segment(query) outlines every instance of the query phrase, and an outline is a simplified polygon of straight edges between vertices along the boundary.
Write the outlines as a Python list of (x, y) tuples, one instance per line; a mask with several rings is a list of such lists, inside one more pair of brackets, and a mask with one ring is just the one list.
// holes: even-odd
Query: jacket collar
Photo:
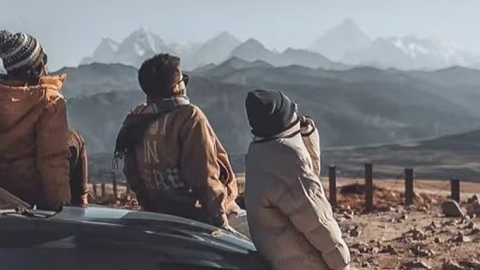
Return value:
[[(60, 75), (56, 75), (42, 76), (39, 80), (39, 85), (42, 86), (53, 86), (58, 89), (60, 89), (65, 81), (67, 76), (66, 74), (62, 74)], [(20, 87), (25, 87), (25, 82), (17, 80), (10, 80), (6, 78), (0, 78), (0, 85), (2, 85), (5, 87), (11, 88)]]
[(166, 98), (160, 99), (155, 99), (157, 100), (149, 99), (147, 97), (147, 106), (151, 106), (153, 110), (153, 113), (159, 113), (171, 111), (173, 109), (179, 106), (189, 105), (190, 101), (188, 97), (186, 96), (179, 96), (177, 97)]
[(60, 89), (63, 85), (66, 79), (67, 75), (66, 74), (62, 74), (60, 75), (48, 76), (44, 76), (40, 78), (40, 80), (39, 84), (41, 85), (50, 86), (54, 86), (58, 89)]
[(254, 135), (253, 141), (254, 143), (258, 143), (287, 138), (291, 138), (299, 134), (300, 134), (301, 129), (300, 128), (300, 123), (299, 119), (297, 119), (291, 124), (289, 128), (279, 134), (272, 137), (266, 138), (255, 136)]

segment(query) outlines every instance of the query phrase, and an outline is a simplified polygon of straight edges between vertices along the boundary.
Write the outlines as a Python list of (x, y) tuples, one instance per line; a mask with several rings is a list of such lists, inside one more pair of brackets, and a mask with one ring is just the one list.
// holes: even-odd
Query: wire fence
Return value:
[[(377, 178), (373, 164), (372, 180), (373, 183), (372, 190), (367, 190), (366, 181), (366, 170), (361, 168), (357, 170), (349, 170), (348, 173), (343, 174), (340, 167), (335, 167), (335, 185), (336, 195), (339, 188), (341, 191), (343, 186), (354, 185), (363, 186), (364, 192), (370, 192), (375, 195), (375, 190), (383, 188), (397, 192), (399, 196), (397, 204), (402, 205), (409, 204), (405, 202), (407, 196), (406, 171), (401, 171), (392, 177), (391, 176), (386, 179)], [(131, 192), (124, 178), (120, 177), (118, 172), (106, 170), (102, 170), (100, 175), (96, 176), (94, 183), (90, 184), (90, 196), (98, 202), (98, 199), (105, 200), (108, 198), (113, 201), (127, 197), (134, 198), (134, 193)], [(414, 200), (421, 200), (421, 194), (435, 198), (441, 196), (445, 198), (451, 196), (453, 192), (450, 181), (438, 181), (418, 180), (412, 179), (413, 183), (411, 192)], [(357, 205), (359, 199), (364, 199), (363, 204), (366, 207), (367, 199), (366, 194), (357, 194)], [(433, 199), (423, 203), (431, 208), (437, 202)], [(324, 185), (329, 183), (329, 176), (321, 177)], [(377, 207), (375, 200), (375, 196), (372, 196), (373, 200), (373, 210)], [(480, 183), (477, 184), (469, 182), (470, 185), (477, 185), (480, 191)], [(348, 197), (348, 194), (341, 194), (341, 198)], [(239, 183), (239, 187), (243, 187), (243, 183)], [(328, 189), (332, 188), (328, 185)], [(412, 177), (415, 178), (415, 173)]]
[[(336, 195), (340, 189), (340, 194), (346, 186), (358, 185), (363, 186), (364, 193), (371, 192), (373, 195), (369, 197), (365, 194), (357, 194), (349, 196), (356, 196), (357, 202), (359, 198), (364, 210), (368, 210), (368, 205), (367, 199), (372, 198), (373, 209), (379, 210), (377, 203), (384, 203), (382, 202), (377, 202), (378, 196), (373, 196), (378, 192), (386, 190), (390, 192), (395, 191), (399, 196), (393, 209), (389, 207), (384, 208), (381, 212), (389, 212), (389, 208), (398, 212), (398, 218), (405, 215), (406, 212), (399, 210), (398, 206), (410, 206), (407, 202), (409, 196), (408, 189), (410, 189), (412, 198), (411, 202), (413, 207), (421, 207), (426, 211), (434, 207), (438, 207), (443, 201), (450, 198), (459, 201), (461, 197), (467, 195), (473, 195), (474, 190), (480, 190), (480, 183), (470, 182), (467, 180), (463, 180), (465, 187), (463, 191), (460, 187), (463, 181), (457, 180), (443, 181), (415, 180), (414, 170), (409, 180), (407, 174), (407, 168), (406, 170), (386, 179), (375, 178), (374, 168), (373, 166), (372, 189), (368, 190), (367, 180), (368, 176), (365, 170), (350, 171), (346, 176), (341, 174), (341, 169), (333, 165), (333, 170), (339, 169), (340, 173), (333, 172), (329, 172), (327, 177), (323, 177), (325, 183), (329, 183), (329, 191), (332, 183), (336, 184), (335, 189)], [(362, 224), (356, 224), (359, 230), (365, 230), (377, 216), (375, 215), (369, 215), (362, 220)], [(380, 239), (383, 239), (387, 230), (380, 230)], [(340, 202), (334, 201), (331, 206), (337, 206)], [(335, 181), (330, 180), (331, 177), (336, 177)], [(391, 218), (390, 212), (386, 217)], [(364, 213), (371, 213), (368, 211), (364, 211)], [(347, 204), (351, 201), (347, 200)], [(408, 181), (411, 181), (409, 186)]]

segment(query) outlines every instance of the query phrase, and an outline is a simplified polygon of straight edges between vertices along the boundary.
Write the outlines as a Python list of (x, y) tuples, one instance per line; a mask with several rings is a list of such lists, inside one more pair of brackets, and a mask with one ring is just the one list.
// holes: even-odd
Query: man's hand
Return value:
[(248, 237), (247, 237), (229, 225), (227, 224), (221, 227), (221, 228), (238, 236), (249, 240)]

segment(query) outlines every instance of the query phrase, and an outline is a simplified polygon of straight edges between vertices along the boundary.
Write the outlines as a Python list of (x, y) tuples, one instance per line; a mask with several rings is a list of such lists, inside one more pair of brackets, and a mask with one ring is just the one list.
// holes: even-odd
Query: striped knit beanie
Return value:
[(0, 33), (0, 58), (2, 59), (4, 67), (8, 72), (18, 69), (28, 67), (34, 68), (38, 67), (45, 55), (39, 42), (31, 36), (24, 33), (19, 33), (13, 34), (10, 32), (3, 30)]

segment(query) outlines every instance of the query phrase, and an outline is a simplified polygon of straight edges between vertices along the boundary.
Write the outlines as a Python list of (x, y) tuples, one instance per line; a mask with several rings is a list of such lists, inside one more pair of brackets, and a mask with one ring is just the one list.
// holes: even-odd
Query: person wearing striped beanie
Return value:
[(18, 33), (14, 34), (3, 29), (0, 33), (0, 57), (3, 61), (3, 65), (8, 75), (16, 79), (25, 80), (34, 85), (36, 80), (43, 75), (46, 75), (46, 70), (45, 66), (47, 61), (47, 56), (38, 40), (31, 36), (25, 33)]
[(48, 76), (45, 67), (47, 58), (40, 43), (33, 37), (24, 33), (13, 34), (7, 31), (0, 31), (0, 55), (7, 74), (0, 77), (0, 187), (31, 205), (43, 210), (60, 211), (63, 206), (71, 204), (71, 192), (69, 178), (68, 126), (65, 100), (61, 92), (61, 88), (67, 75), (60, 75)]

